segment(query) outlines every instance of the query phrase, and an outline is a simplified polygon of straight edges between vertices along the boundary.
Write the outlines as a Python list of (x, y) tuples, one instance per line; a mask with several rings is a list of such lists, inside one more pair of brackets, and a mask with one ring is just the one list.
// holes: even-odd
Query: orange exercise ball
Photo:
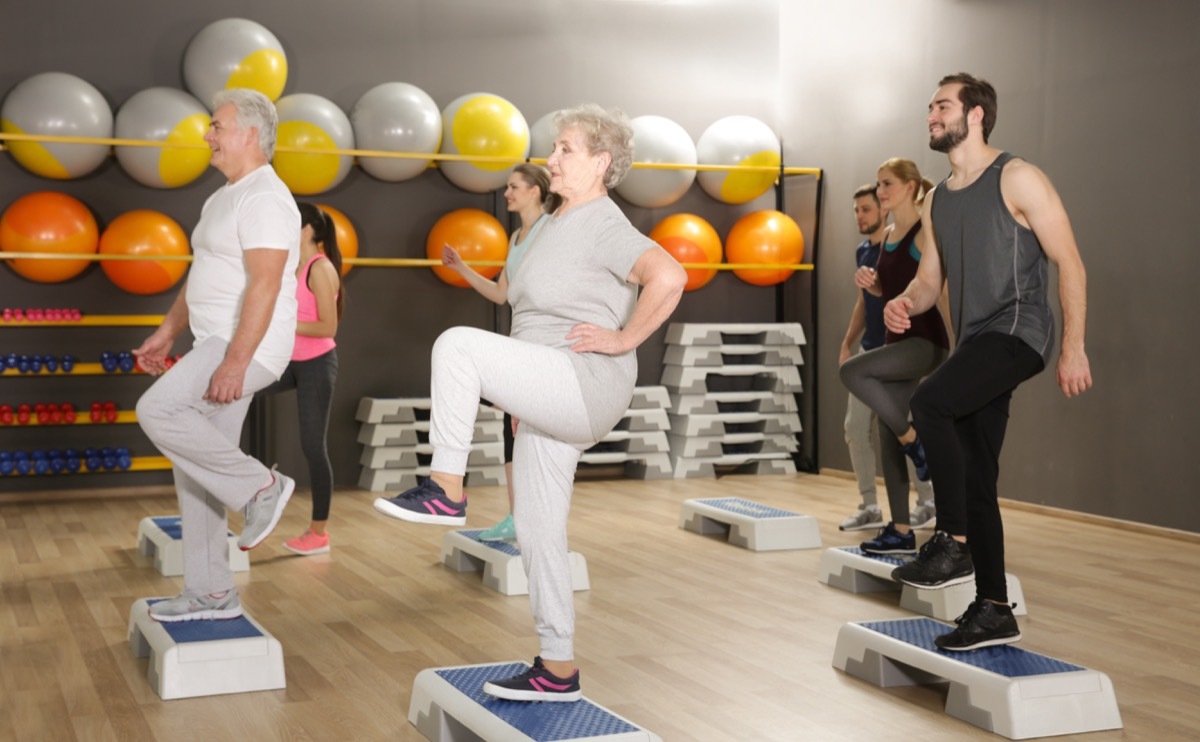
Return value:
[[(28, 194), (14, 201), (0, 217), (0, 250), (5, 252), (50, 253), (88, 255), (96, 253), (99, 238), (97, 223), (89, 210), (81, 201), (63, 193), (47, 191)], [(57, 283), (71, 279), (85, 270), (91, 261), (79, 260), (29, 258), (8, 260), (10, 267), (24, 278), (41, 283)]]
[[(493, 216), (481, 210), (467, 208), (450, 212), (440, 218), (429, 232), (426, 244), (426, 255), (429, 259), (440, 260), (444, 245), (448, 244), (458, 252), (464, 261), (485, 260), (503, 261), (507, 257), (508, 239), (502, 224)], [(443, 266), (433, 266), (433, 271), (443, 281), (456, 287), (469, 287), (468, 283), (456, 272)], [(491, 279), (499, 275), (504, 266), (471, 266), (482, 276)]]
[[(342, 211), (324, 204), (316, 204), (318, 208), (327, 213), (333, 220), (338, 248), (344, 260), (348, 258), (356, 258), (359, 253), (358, 237), (355, 228), (349, 219)], [(344, 277), (348, 274), (352, 266), (344, 262), (340, 273)]]
[[(784, 265), (801, 263), (804, 250), (804, 239), (798, 224), (787, 215), (775, 210), (764, 210), (751, 213), (737, 220), (726, 239), (726, 256), (729, 263), (746, 263)], [(783, 282), (793, 274), (793, 269), (735, 269), (734, 274), (751, 285), (768, 286)]]
[[(699, 216), (684, 213), (669, 216), (658, 223), (648, 235), (681, 263), (720, 263), (722, 259), (722, 248), (718, 233), (708, 222)], [(707, 285), (717, 274), (717, 269), (689, 269), (685, 291), (691, 291)]]
[(151, 260), (155, 256), (186, 256), (190, 254), (189, 241), (183, 230), (171, 217), (153, 210), (133, 210), (120, 215), (111, 222), (100, 237), (99, 251), (100, 255), (127, 255), (148, 258), (143, 260), (106, 260), (101, 263), (103, 272), (115, 285), (127, 292), (140, 295), (158, 294), (175, 286), (187, 271), (188, 263), (182, 260)]

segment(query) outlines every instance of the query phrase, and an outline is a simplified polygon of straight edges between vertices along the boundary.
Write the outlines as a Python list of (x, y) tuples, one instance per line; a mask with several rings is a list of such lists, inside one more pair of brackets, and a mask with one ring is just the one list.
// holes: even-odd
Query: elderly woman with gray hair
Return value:
[(558, 131), (547, 165), (551, 174), (550, 190), (563, 200), (527, 252), (507, 291), (514, 313), (510, 337), (463, 326), (449, 329), (437, 339), (432, 353), (431, 476), (419, 486), (390, 499), (378, 498), (374, 506), (384, 514), (410, 522), (464, 525), (467, 501), (462, 485), (479, 401), (482, 396), (519, 419), (513, 459), (515, 533), (530, 586), (530, 600), (542, 651), (531, 669), (512, 678), (487, 682), (485, 692), (509, 700), (574, 701), (582, 697), (573, 652), (574, 625), (573, 588), (568, 559), (566, 528), (575, 471), (581, 454), (607, 434), (626, 412), (637, 376), (636, 349), (670, 316), (681, 296), (687, 275), (676, 260), (634, 228), (608, 195), (632, 165), (632, 129), (626, 114), (586, 105), (560, 112), (555, 121)]

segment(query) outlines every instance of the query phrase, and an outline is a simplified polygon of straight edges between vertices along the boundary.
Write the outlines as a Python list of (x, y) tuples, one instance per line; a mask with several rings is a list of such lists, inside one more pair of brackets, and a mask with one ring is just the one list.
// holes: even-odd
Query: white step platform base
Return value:
[[(143, 517), (138, 529), (138, 551), (142, 556), (153, 556), (155, 567), (163, 576), (183, 576), (183, 555), (180, 516)], [(244, 572), (250, 569), (249, 554), (238, 547), (236, 535), (229, 531), (228, 538), (230, 568), (236, 572)]]
[[(854, 593), (900, 591), (900, 607), (938, 620), (951, 621), (963, 614), (975, 597), (975, 581), (938, 589), (919, 588), (899, 583), (891, 579), (891, 571), (910, 560), (897, 555), (874, 555), (863, 552), (859, 547), (832, 547), (823, 552), (819, 569), (818, 582)], [(1010, 602), (1015, 604), (1014, 615), (1029, 615), (1019, 579), (1010, 573), (1006, 573), (1007, 590)]]
[(163, 700), (286, 688), (284, 661), (280, 643), (248, 615), (228, 620), (206, 620), (160, 623), (149, 616), (149, 606), (158, 599), (138, 599), (131, 607), (128, 634), (129, 647), (136, 658), (149, 657), (147, 676), (150, 684)]
[(729, 543), (756, 551), (819, 548), (822, 544), (817, 522), (815, 518), (764, 505), (740, 498), (707, 498), (686, 500), (681, 507), (680, 527), (703, 535), (727, 532)]
[(407, 719), (427, 738), (435, 742), (527, 742), (557, 740), (620, 742), (662, 742), (660, 737), (584, 698), (574, 703), (519, 702), (497, 699), (484, 693), (482, 687), (485, 682), (514, 676), (527, 669), (529, 664), (517, 662), (427, 669), (420, 671), (415, 680)]
[[(515, 543), (504, 541), (480, 541), (478, 537), (482, 530), (462, 530), (447, 532), (443, 540), (441, 556), (443, 564), (458, 572), (481, 571), (484, 585), (507, 596), (529, 594), (528, 580), (523, 568), (520, 552)], [(581, 554), (569, 550), (568, 554), (574, 591), (581, 591), (590, 589), (586, 558)]]
[[(363, 469), (358, 484), (360, 488), (373, 492), (400, 492), (419, 485), (419, 479), (430, 476), (429, 466), (421, 466), (411, 469)], [(468, 464), (466, 472), (466, 483), (468, 487), (481, 486), (502, 486), (506, 484), (506, 475), (503, 465), (475, 466)]]
[(932, 640), (952, 628), (925, 617), (883, 621), (846, 623), (838, 633), (832, 666), (881, 687), (941, 683), (950, 683), (945, 713), (1012, 740), (1123, 728), (1111, 681), (1105, 674), (1008, 645), (963, 652), (946, 652), (937, 649)]

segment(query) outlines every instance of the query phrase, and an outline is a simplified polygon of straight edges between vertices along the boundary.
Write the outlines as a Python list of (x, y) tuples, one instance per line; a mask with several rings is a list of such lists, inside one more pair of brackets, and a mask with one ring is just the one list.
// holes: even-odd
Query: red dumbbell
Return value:
[(92, 423), (100, 423), (103, 419), (103, 406), (101, 402), (96, 401), (90, 404), (90, 414), (89, 416)]
[(106, 421), (110, 423), (117, 421), (118, 412), (115, 403), (111, 401), (104, 402), (104, 416)]
[(12, 425), (14, 421), (14, 415), (11, 405), (5, 404), (0, 406), (0, 424), (5, 425)]
[(23, 403), (18, 406), (17, 413), (17, 422), (22, 425), (28, 424), (30, 419), (31, 413), (30, 405)]
[(61, 424), (63, 419), (62, 414), (57, 404), (52, 403), (47, 406), (47, 412), (50, 422), (54, 424)]
[(33, 409), (34, 416), (38, 424), (42, 425), (50, 423), (50, 414), (46, 404), (42, 403), (36, 403)]
[(75, 409), (72, 403), (63, 403), (60, 407), (62, 413), (63, 421), (68, 424), (74, 424), (76, 420), (77, 416)]

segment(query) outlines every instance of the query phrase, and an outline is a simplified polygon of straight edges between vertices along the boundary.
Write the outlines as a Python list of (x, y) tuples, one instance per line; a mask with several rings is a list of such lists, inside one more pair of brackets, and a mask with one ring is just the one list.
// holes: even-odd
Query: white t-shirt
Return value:
[(252, 358), (279, 378), (290, 361), (294, 342), (297, 313), (295, 270), (298, 266), (301, 218), (293, 197), (270, 165), (264, 165), (234, 183), (225, 185), (207, 199), (191, 238), (194, 257), (186, 288), (186, 295), (191, 331), (197, 344), (214, 335), (231, 342), (239, 320), (247, 281), (243, 255), (244, 250), (260, 248), (286, 250), (289, 254), (283, 270), (282, 283), (269, 327)]

